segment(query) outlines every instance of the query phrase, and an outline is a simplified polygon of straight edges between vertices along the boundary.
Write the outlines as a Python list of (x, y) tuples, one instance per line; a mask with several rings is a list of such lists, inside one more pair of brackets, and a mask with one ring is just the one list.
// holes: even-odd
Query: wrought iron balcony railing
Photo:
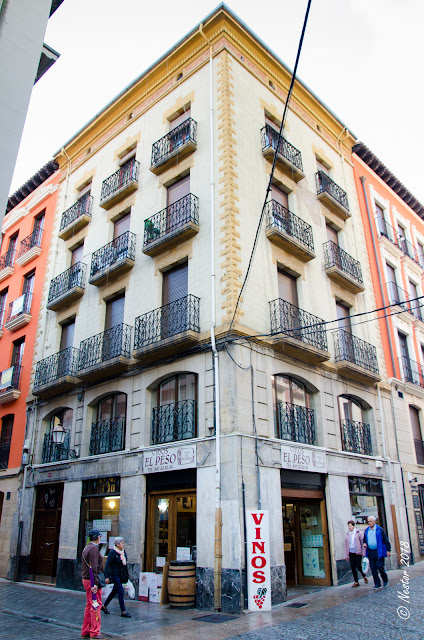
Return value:
[(139, 162), (133, 158), (120, 167), (120, 169), (103, 181), (101, 193), (100, 202), (106, 200), (131, 182), (138, 182), (139, 168)]
[(378, 375), (379, 371), (376, 348), (374, 346), (344, 330), (341, 329), (333, 332), (335, 355), (335, 362), (347, 361), (371, 372)]
[(189, 142), (196, 144), (197, 130), (197, 122), (190, 117), (189, 118), (176, 127), (152, 145), (152, 153), (151, 164), (152, 166), (160, 164), (164, 162), (177, 150), (185, 144)]
[(349, 206), (346, 192), (336, 183), (324, 172), (324, 171), (320, 170), (315, 174), (316, 178), (317, 195), (324, 193), (326, 193), (332, 197), (336, 202), (349, 211)]
[(314, 410), (298, 405), (286, 402), (278, 402), (275, 406), (276, 430), (278, 438), (311, 445), (315, 443), (315, 417)]
[(85, 288), (86, 266), (83, 262), (78, 262), (61, 274), (51, 280), (48, 298), (48, 305), (68, 292), (76, 287)]
[(406, 255), (409, 257), (422, 267), (422, 261), (416, 248), (402, 235), (384, 219), (380, 217), (375, 217), (375, 221), (378, 235), (380, 237), (385, 237), (391, 241), (395, 245)]
[(52, 432), (44, 434), (42, 454), (42, 463), (50, 463), (67, 460), (76, 459), (77, 457), (76, 452), (70, 448), (70, 433), (66, 434), (63, 445), (54, 444)]
[(370, 425), (360, 422), (355, 421), (348, 419), (340, 420), (342, 440), (342, 447), (344, 451), (366, 455), (372, 455), (372, 446), (370, 430)]
[(275, 227), (296, 239), (309, 250), (314, 251), (314, 245), (312, 227), (279, 203), (273, 200), (266, 204), (267, 228)]
[(199, 321), (199, 308), (200, 298), (190, 294), (164, 306), (137, 317), (135, 321), (135, 329), (134, 348), (139, 349), (154, 343), (190, 330), (196, 332), (200, 332)]
[(129, 359), (131, 348), (131, 327), (125, 324), (119, 324), (112, 328), (89, 338), (80, 343), (78, 366), (78, 371), (84, 370), (121, 356)]
[(8, 465), (10, 449), (10, 446), (11, 442), (9, 441), (10, 442), (5, 442), (0, 444), (0, 469), (7, 469)]
[(59, 232), (60, 232), (67, 227), (83, 216), (86, 215), (91, 217), (91, 212), (92, 208), (93, 198), (90, 194), (86, 194), (79, 199), (72, 207), (63, 212), (61, 220), (60, 228)]
[(327, 351), (328, 347), (324, 320), (311, 314), (282, 299), (277, 299), (270, 302), (271, 326), (271, 334), (281, 333), (285, 335), (289, 338), (294, 338), (310, 345), (320, 350)]
[(34, 381), (34, 390), (68, 376), (73, 377), (77, 377), (77, 371), (79, 351), (73, 347), (69, 347), (40, 361), (37, 363)]
[(9, 304), (8, 312), (6, 320), (6, 323), (18, 316), (22, 314), (30, 314), (32, 299), (32, 293), (26, 293), (21, 296), (17, 299)]
[(401, 372), (403, 382), (408, 382), (424, 388), (424, 375), (423, 368), (421, 364), (412, 360), (406, 356), (399, 357), (399, 361)]
[(360, 285), (363, 285), (363, 280), (360, 262), (355, 259), (337, 245), (337, 244), (330, 240), (323, 245), (324, 249), (325, 265), (326, 269), (336, 266), (343, 272), (349, 276)]
[(134, 233), (128, 231), (115, 239), (92, 254), (90, 277), (92, 277), (104, 271), (112, 265), (116, 264), (120, 261), (126, 259), (135, 260), (135, 251), (136, 237)]
[(172, 403), (158, 407), (153, 408), (152, 417), (152, 444), (159, 444), (186, 439), (195, 438), (196, 434), (197, 402), (194, 400), (186, 400), (175, 403)]
[(99, 455), (123, 450), (125, 443), (125, 428), (126, 422), (125, 418), (112, 418), (110, 419), (102, 420), (92, 423), (90, 443), (89, 451), (89, 455)]
[(12, 390), (19, 390), (22, 371), (22, 365), (15, 365), (0, 373), (0, 394), (7, 391)]
[(199, 224), (199, 219), (198, 215), (199, 207), (198, 197), (190, 193), (166, 208), (149, 218), (145, 221), (144, 236), (144, 247), (148, 246), (149, 244), (167, 236), (168, 234), (172, 234), (185, 225), (189, 223)]
[(41, 247), (42, 235), (43, 229), (39, 229), (34, 231), (28, 236), (20, 242), (19, 252), (18, 254), (18, 258), (34, 247)]
[(303, 173), (303, 168), (301, 152), (284, 138), (279, 136), (279, 131), (276, 130), (267, 123), (261, 130), (262, 138), (262, 151), (263, 151), (270, 147), (276, 152), (296, 167), (299, 171)]
[(4, 254), (0, 257), (0, 271), (8, 267), (12, 267), (13, 265), (14, 260), (15, 256), (15, 252), (14, 250), (10, 250)]

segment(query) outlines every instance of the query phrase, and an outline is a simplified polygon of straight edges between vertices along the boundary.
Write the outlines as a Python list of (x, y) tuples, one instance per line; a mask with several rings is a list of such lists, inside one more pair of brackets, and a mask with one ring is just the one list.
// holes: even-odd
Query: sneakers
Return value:
[(131, 614), (130, 614), (126, 611), (121, 613), (121, 617), (130, 618), (131, 618)]
[(382, 589), (382, 586), (380, 585), (378, 586), (374, 586), (373, 590), (374, 588), (374, 590), (378, 590)]
[(364, 583), (367, 584), (368, 584), (368, 579), (365, 575), (363, 578), (364, 579)]
[(358, 582), (354, 582), (352, 585), (353, 589), (354, 587), (358, 587), (360, 586)]
[(388, 581), (384, 582), (383, 583), (383, 587), (386, 588), (388, 587)]

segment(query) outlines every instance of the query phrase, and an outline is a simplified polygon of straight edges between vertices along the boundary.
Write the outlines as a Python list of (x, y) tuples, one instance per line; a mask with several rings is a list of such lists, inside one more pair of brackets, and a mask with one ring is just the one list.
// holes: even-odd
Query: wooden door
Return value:
[(196, 490), (183, 489), (172, 491), (154, 491), (149, 493), (148, 500), (148, 510), (146, 552), (146, 571), (162, 572), (161, 565), (164, 559), (169, 562), (177, 559), (177, 548), (190, 549), (191, 558), (194, 559), (196, 543)]
[(38, 488), (37, 493), (33, 530), (29, 573), (41, 580), (51, 581), (56, 578), (59, 541), (62, 508), (63, 488), (63, 484), (56, 484)]

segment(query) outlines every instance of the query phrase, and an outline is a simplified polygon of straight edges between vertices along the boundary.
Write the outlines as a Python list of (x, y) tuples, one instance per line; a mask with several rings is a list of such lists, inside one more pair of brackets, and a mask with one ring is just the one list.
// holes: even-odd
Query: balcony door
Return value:
[(420, 414), (419, 410), (415, 407), (409, 406), (410, 419), (412, 430), (416, 455), (417, 464), (424, 465), (424, 445), (422, 432), (420, 422)]
[(42, 235), (44, 226), (45, 216), (44, 212), (38, 216), (34, 219), (34, 223), (32, 235), (32, 246), (36, 245), (39, 246), (41, 245)]
[(411, 362), (409, 354), (409, 350), (407, 340), (407, 336), (399, 331), (398, 333), (399, 345), (400, 349), (402, 374), (406, 382), (414, 382)]
[(168, 187), (167, 192), (167, 204), (166, 227), (166, 233), (170, 232), (176, 229), (186, 221), (187, 215), (187, 207), (182, 206), (183, 203), (175, 204), (190, 193), (190, 174)]
[(13, 342), (13, 347), (12, 351), (11, 364), (12, 367), (20, 367), (22, 363), (24, 353), (25, 343), (25, 337), (23, 337)]
[(187, 373), (177, 375), (164, 381), (159, 385), (157, 393), (157, 408), (153, 411), (152, 438), (152, 444), (168, 442), (196, 437), (196, 399), (197, 395), (195, 374)]
[(315, 443), (315, 428), (314, 415), (313, 411), (309, 409), (309, 395), (304, 384), (293, 378), (281, 375), (276, 375), (274, 379), (276, 436), (282, 439), (311, 444)]
[(125, 437), (126, 413), (127, 396), (123, 393), (118, 393), (105, 397), (98, 403), (97, 422), (92, 425), (90, 449), (90, 455), (109, 453), (115, 451), (119, 451), (124, 449)]
[(388, 237), (388, 233), (386, 223), (384, 216), (384, 212), (382, 208), (377, 204), (375, 204), (375, 215), (377, 230), (379, 234), (380, 235), (384, 235), (382, 236)]
[(187, 326), (187, 307), (188, 285), (188, 264), (186, 262), (171, 269), (163, 274), (162, 298), (161, 335), (163, 340), (164, 339), (182, 332), (186, 330)]
[(103, 360), (108, 360), (122, 354), (123, 327), (125, 300), (125, 295), (121, 295), (106, 302), (105, 331), (103, 341), (102, 354), (103, 352)]
[(29, 274), (27, 274), (24, 278), (23, 286), (22, 295), (25, 295), (23, 306), (23, 313), (29, 313), (31, 308), (32, 298), (34, 288), (35, 278), (35, 270)]
[(131, 215), (132, 214), (128, 213), (115, 221), (114, 226), (113, 244), (114, 248), (115, 260), (119, 260), (127, 257), (128, 253), (129, 237), (128, 233), (130, 229)]
[(297, 279), (296, 277), (279, 268), (277, 272), (278, 286), (278, 291), (279, 299), (283, 302), (280, 302), (280, 312), (281, 316), (279, 322), (282, 331), (287, 331), (287, 337), (302, 340), (301, 321), (301, 313), (298, 306)]
[(14, 415), (10, 414), (3, 417), (1, 422), (0, 443), (0, 469), (7, 469), (9, 459), (10, 447), (12, 436), (14, 420)]
[(189, 139), (190, 133), (190, 125), (188, 122), (186, 126), (181, 126), (187, 119), (191, 117), (191, 111), (190, 107), (187, 109), (170, 123), (170, 132), (169, 139), (170, 151), (174, 150), (183, 144)]
[(352, 331), (350, 315), (350, 311), (348, 307), (340, 302), (336, 302), (336, 308), (338, 321), (339, 335), (340, 359), (349, 361), (350, 362), (355, 362), (354, 347), (352, 337)]
[(291, 220), (288, 208), (288, 195), (274, 184), (272, 184), (270, 196), (272, 201), (274, 202), (272, 206), (273, 215), (273, 219), (272, 221), (273, 225), (283, 230), (290, 235), (293, 235)]

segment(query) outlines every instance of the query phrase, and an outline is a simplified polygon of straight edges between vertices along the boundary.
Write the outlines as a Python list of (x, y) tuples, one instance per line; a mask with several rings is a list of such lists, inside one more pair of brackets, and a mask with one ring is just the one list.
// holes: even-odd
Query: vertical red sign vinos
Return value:
[(251, 611), (267, 611), (271, 610), (271, 590), (270, 567), (269, 521), (269, 511), (247, 510), (246, 515), (247, 555), (246, 561), (247, 565), (248, 609)]

